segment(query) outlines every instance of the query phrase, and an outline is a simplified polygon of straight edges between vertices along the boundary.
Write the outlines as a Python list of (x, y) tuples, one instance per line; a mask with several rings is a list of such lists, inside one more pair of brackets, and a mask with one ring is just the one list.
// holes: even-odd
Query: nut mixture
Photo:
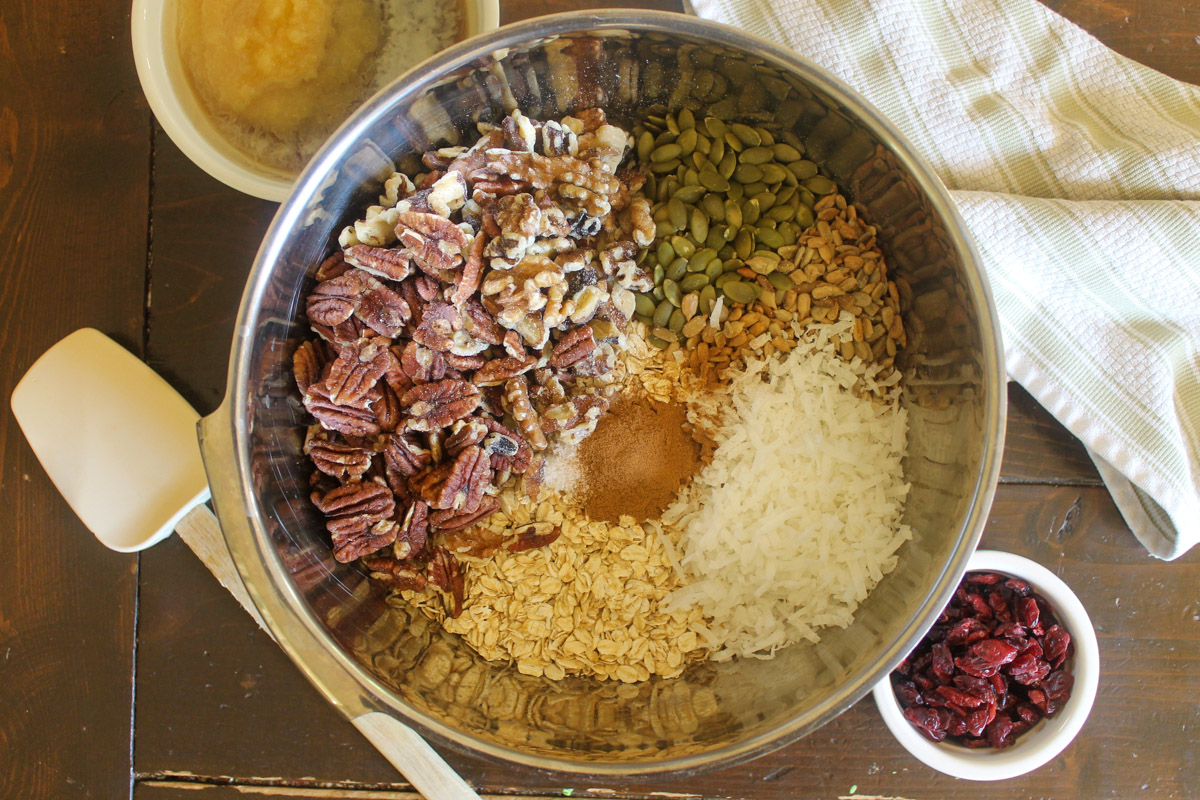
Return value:
[[(536, 122), (515, 111), (499, 126), (487, 127), (473, 147), (444, 148), (423, 154), (427, 172), (414, 178), (398, 173), (385, 183), (385, 195), (340, 236), (341, 249), (321, 265), (307, 303), (308, 318), (317, 337), (296, 349), (293, 369), (306, 408), (316, 420), (303, 447), (317, 468), (311, 500), (326, 516), (336, 560), (346, 562), (361, 558), (373, 577), (399, 589), (423, 589), (430, 583), (451, 597), (450, 616), (462, 613), (465, 585), (459, 561), (439, 540), (451, 531), (465, 537), (499, 508), (498, 491), (513, 475), (530, 473), (523, 485), (536, 497), (541, 456), (552, 438), (586, 437), (609, 404), (601, 389), (634, 310), (633, 287), (649, 288), (650, 278), (634, 261), (635, 253), (654, 238), (646, 200), (637, 196), (641, 173), (617, 171), (631, 140), (597, 108), (558, 121)], [(548, 544), (560, 530), (514, 531), (505, 546), (512, 551)]]
[[(511, 660), (521, 673), (557, 679), (576, 673), (629, 683), (657, 674), (671, 678), (708, 653), (707, 628), (698, 610), (666, 612), (662, 600), (683, 584), (668, 526), (623, 517), (618, 525), (589, 520), (568, 495), (540, 490), (542, 459), (558, 440), (574, 442), (590, 434), (616, 391), (687, 404), (700, 439), (719, 426), (688, 401), (721, 387), (728, 368), (792, 350), (804, 326), (852, 317), (853, 326), (838, 346), (842, 357), (880, 364), (879, 384), (894, 384), (893, 359), (907, 339), (899, 312), (911, 293), (902, 279), (890, 279), (875, 234), (791, 135), (681, 113), (650, 117), (635, 130), (639, 169), (618, 169), (633, 140), (595, 109), (559, 121), (536, 122), (515, 112), (469, 148), (445, 148), (424, 154), (425, 175), (393, 175), (377, 205), (341, 234), (342, 251), (322, 264), (307, 308), (318, 338), (297, 350), (294, 372), (314, 418), (305, 448), (320, 472), (312, 500), (326, 514), (337, 560), (363, 559), (370, 572), (487, 658)], [(450, 603), (427, 593), (428, 583), (448, 594)]]

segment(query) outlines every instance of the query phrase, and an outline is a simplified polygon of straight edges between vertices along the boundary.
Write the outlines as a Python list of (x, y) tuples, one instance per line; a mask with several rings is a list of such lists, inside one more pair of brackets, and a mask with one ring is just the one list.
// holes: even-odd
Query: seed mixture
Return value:
[[(392, 175), (379, 202), (341, 233), (341, 250), (320, 266), (306, 309), (316, 337), (296, 350), (295, 375), (313, 418), (304, 448), (315, 464), (313, 503), (327, 515), (335, 559), (361, 562), (371, 574), (488, 659), (507, 659), (522, 673), (560, 679), (573, 673), (628, 683), (675, 675), (699, 659), (768, 654), (829, 624), (847, 625), (856, 604), (894, 563), (893, 552), (908, 534), (897, 521), (906, 490), (898, 468), (905, 441), (894, 356), (906, 341), (899, 308), (908, 287), (889, 278), (874, 233), (790, 134), (681, 113), (649, 117), (630, 135), (594, 108), (560, 120), (536, 121), (514, 112), (498, 126), (483, 125), (476, 144), (429, 151), (421, 160), (427, 172)], [(644, 474), (675, 482), (635, 517), (598, 502), (599, 487), (629, 487), (602, 477), (620, 469), (621, 435), (588, 439), (614, 404), (621, 419), (686, 418), (687, 448), (669, 436), (645, 453)], [(845, 481), (840, 458), (787, 461), (779, 450), (836, 452), (845, 433), (887, 445), (858, 459), (879, 474), (870, 488), (837, 489), (840, 506), (813, 523), (824, 543), (815, 550), (795, 540), (815, 535), (763, 498), (791, 495), (807, 481)], [(791, 402), (804, 388), (785, 379), (794, 371), (820, 384), (825, 395), (804, 409)], [(861, 403), (860, 426), (826, 430), (831, 439), (815, 441), (810, 432)], [(837, 535), (864, 511), (849, 549), (840, 549)], [(755, 409), (750, 390), (774, 392), (777, 402)], [(851, 574), (823, 567), (862, 559), (871, 558)], [(692, 465), (653, 462), (690, 454)], [(714, 478), (733, 472), (746, 482)]]

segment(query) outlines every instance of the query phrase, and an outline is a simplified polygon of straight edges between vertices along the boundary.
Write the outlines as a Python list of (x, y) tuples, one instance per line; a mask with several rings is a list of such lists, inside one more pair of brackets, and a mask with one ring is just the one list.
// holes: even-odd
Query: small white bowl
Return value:
[[(177, 23), (176, 0), (133, 0), (131, 21), (133, 51), (139, 80), (155, 117), (172, 140), (188, 158), (216, 179), (240, 191), (263, 199), (280, 202), (288, 196), (297, 174), (260, 164), (229, 143), (211, 121), (193, 92), (181, 65), (175, 34)], [(496, 29), (499, 25), (499, 0), (464, 0), (467, 37)]]
[(1039, 768), (1066, 748), (1082, 727), (1094, 703), (1100, 670), (1098, 645), (1093, 625), (1082, 604), (1068, 586), (1046, 568), (1024, 557), (1000, 551), (981, 550), (974, 553), (968, 564), (967, 572), (995, 572), (1022, 579), (1049, 602), (1061, 626), (1070, 634), (1075, 653), (1066, 662), (1074, 679), (1071, 696), (1053, 718), (1043, 719), (1016, 739), (1013, 745), (1003, 750), (973, 749), (949, 742), (935, 743), (927, 738), (903, 716), (888, 675), (873, 690), (874, 700), (886, 724), (900, 744), (911, 754), (932, 768), (958, 778), (981, 781), (1010, 779)]

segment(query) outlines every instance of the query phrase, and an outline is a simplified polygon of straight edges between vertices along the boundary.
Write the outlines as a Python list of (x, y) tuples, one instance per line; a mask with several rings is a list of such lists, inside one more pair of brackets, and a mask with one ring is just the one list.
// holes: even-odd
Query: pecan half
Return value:
[(318, 426), (310, 426), (303, 448), (318, 470), (341, 481), (354, 480), (358, 479), (370, 469), (373, 452), (368, 448), (335, 441), (331, 437), (329, 433)]
[(449, 299), (456, 306), (464, 302), (478, 290), (482, 279), (484, 264), (484, 250), (488, 240), (487, 236), (480, 232), (473, 240), (464, 265), (458, 278), (453, 292)]
[(420, 591), (424, 590), (427, 585), (427, 579), (418, 570), (396, 559), (384, 556), (373, 556), (363, 560), (364, 565), (370, 570), (370, 577), (381, 582), (394, 589)]
[(423, 476), (409, 481), (413, 489), (432, 509), (448, 509), (472, 511), (478, 507), (491, 479), (491, 470), (488, 456), (480, 447), (472, 446), (461, 451), (454, 460), (440, 466)]
[(443, 445), (447, 453), (452, 456), (456, 456), (463, 450), (470, 446), (476, 445), (488, 435), (489, 429), (485, 422), (479, 419), (469, 418), (454, 423), (450, 430), (450, 435), (444, 440)]
[(397, 558), (406, 559), (414, 558), (421, 554), (425, 547), (427, 541), (429, 525), (429, 506), (420, 500), (414, 500), (409, 507), (404, 516), (394, 547), (394, 553)]
[[(368, 480), (361, 483), (348, 483), (333, 489), (323, 495), (318, 492), (313, 492), (312, 501), (327, 517), (326, 528), (332, 533), (336, 559), (344, 562), (357, 558), (359, 554), (352, 554), (356, 548), (367, 546), (368, 542), (357, 542), (356, 537), (369, 531), (374, 525), (391, 517), (395, 509), (394, 497), (389, 488)], [(392, 538), (380, 546), (391, 543), (395, 539), (393, 530)], [(380, 534), (386, 537), (386, 531)]]
[(569, 330), (559, 341), (552, 350), (549, 360), (550, 365), (559, 369), (565, 369), (588, 357), (597, 347), (591, 327), (582, 325)]
[(338, 277), (348, 271), (350, 267), (346, 262), (343, 253), (338, 251), (328, 257), (321, 263), (316, 271), (314, 276), (317, 281), (322, 282)]
[(492, 497), (484, 497), (475, 511), (470, 512), (448, 509), (435, 511), (429, 515), (429, 525), (442, 532), (462, 529), (481, 521), (490, 516), (499, 508), (499, 501)]
[(429, 579), (432, 583), (443, 591), (450, 594), (453, 602), (448, 614), (455, 619), (462, 614), (465, 591), (465, 581), (458, 562), (445, 547), (440, 546), (435, 548), (433, 558), (428, 566)]
[(403, 411), (400, 406), (398, 395), (385, 381), (376, 385), (367, 396), (367, 402), (370, 409), (374, 412), (377, 423), (382, 431), (395, 431), (403, 421)]
[(468, 416), (480, 405), (480, 390), (470, 382), (459, 380), (444, 380), (415, 386), (403, 395), (400, 400), (411, 416), (406, 425), (410, 430), (427, 432), (449, 426), (455, 421)]
[(329, 391), (323, 382), (311, 385), (303, 397), (303, 405), (318, 421), (322, 427), (350, 436), (371, 436), (380, 432), (380, 427), (375, 415), (366, 404), (339, 405), (330, 398)]
[(347, 563), (361, 557), (374, 553), (395, 542), (398, 527), (393, 520), (381, 520), (368, 529), (360, 530), (356, 529), (346, 533), (334, 533), (332, 537), (333, 552), (335, 560), (341, 563)]
[(536, 365), (537, 359), (524, 355), (518, 359), (513, 357), (491, 360), (478, 368), (472, 377), (472, 382), (479, 386), (489, 386), (502, 384), (513, 378), (526, 373)]
[(407, 477), (414, 475), (432, 463), (432, 456), (430, 450), (422, 446), (413, 435), (393, 433), (386, 437), (383, 447), (383, 453), (387, 466), (391, 469)]
[(346, 262), (377, 277), (398, 281), (404, 280), (411, 272), (410, 264), (411, 258), (409, 254), (399, 250), (377, 247), (358, 243), (345, 249)]
[(545, 546), (556, 540), (561, 534), (561, 528), (548, 522), (540, 522), (527, 525), (517, 530), (515, 534), (505, 545), (505, 549), (511, 552), (519, 552)]
[(400, 366), (404, 373), (415, 383), (419, 384), (439, 381), (444, 377), (446, 368), (446, 361), (440, 352), (423, 346), (416, 342), (409, 342), (404, 348), (400, 356)]
[(353, 269), (334, 279), (318, 284), (309, 296), (306, 309), (310, 321), (320, 326), (335, 327), (347, 321), (353, 316), (380, 335), (391, 337), (397, 336), (411, 317), (411, 310), (404, 298), (389, 289), (371, 275), (359, 269)]
[(325, 355), (322, 347), (314, 341), (304, 341), (296, 350), (293, 355), (293, 374), (299, 389), (302, 394), (308, 390), (311, 385), (319, 381), (325, 364)]
[(342, 349), (337, 359), (332, 363), (329, 376), (324, 380), (332, 401), (339, 405), (349, 405), (357, 403), (365, 397), (385, 373), (390, 363), (389, 340), (382, 337), (371, 337), (361, 339)]
[(462, 250), (470, 244), (468, 237), (455, 223), (437, 214), (410, 211), (400, 213), (397, 217), (396, 231), (400, 240), (411, 252), (413, 263), (433, 277), (440, 277), (441, 270), (452, 270), (462, 263)]

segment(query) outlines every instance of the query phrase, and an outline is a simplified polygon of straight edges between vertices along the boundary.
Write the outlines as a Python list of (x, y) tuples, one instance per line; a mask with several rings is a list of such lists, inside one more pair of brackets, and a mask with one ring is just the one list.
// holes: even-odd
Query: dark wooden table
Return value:
[[(98, 545), (56, 493), (6, 410), (0, 433), (0, 556), (9, 564), (0, 580), (0, 797), (27, 800), (74, 797), (215, 800), (259, 794), (285, 798), (412, 798), (400, 776), (327, 704), (176, 538), (136, 556), (113, 553)], [(32, 360), (65, 334), (87, 324), (109, 333), (166, 377), (204, 414), (221, 399), (233, 321), (245, 275), (275, 207), (228, 190), (191, 164), (154, 123), (136, 79), (130, 49), (128, 0), (4, 0), (0, 12), (0, 279), (4, 316), (0, 334), (0, 390), (5, 398)], [(475, 787), (496, 795), (603, 797), (795, 798), (800, 797), (1200, 797), (1200, 763), (1194, 743), (1200, 726), (1200, 551), (1168, 564), (1149, 558), (1124, 524), (1080, 444), (1014, 384), (1002, 480), (982, 544), (1031, 556), (1064, 577), (1079, 593), (1098, 629), (1103, 661), (1101, 688), (1090, 720), (1074, 744), (1040, 771), (997, 786), (950, 780), (910, 758), (888, 734), (869, 698), (806, 739), (745, 765), (690, 779), (605, 785), (581, 779), (570, 782), (450, 754), (449, 759)], [(1200, 84), (1200, 0), (1045, 0), (1120, 52), (1182, 80)], [(503, 5), (504, 21), (591, 5), (587, 0), (514, 0)], [(646, 4), (677, 10), (674, 0)]]

